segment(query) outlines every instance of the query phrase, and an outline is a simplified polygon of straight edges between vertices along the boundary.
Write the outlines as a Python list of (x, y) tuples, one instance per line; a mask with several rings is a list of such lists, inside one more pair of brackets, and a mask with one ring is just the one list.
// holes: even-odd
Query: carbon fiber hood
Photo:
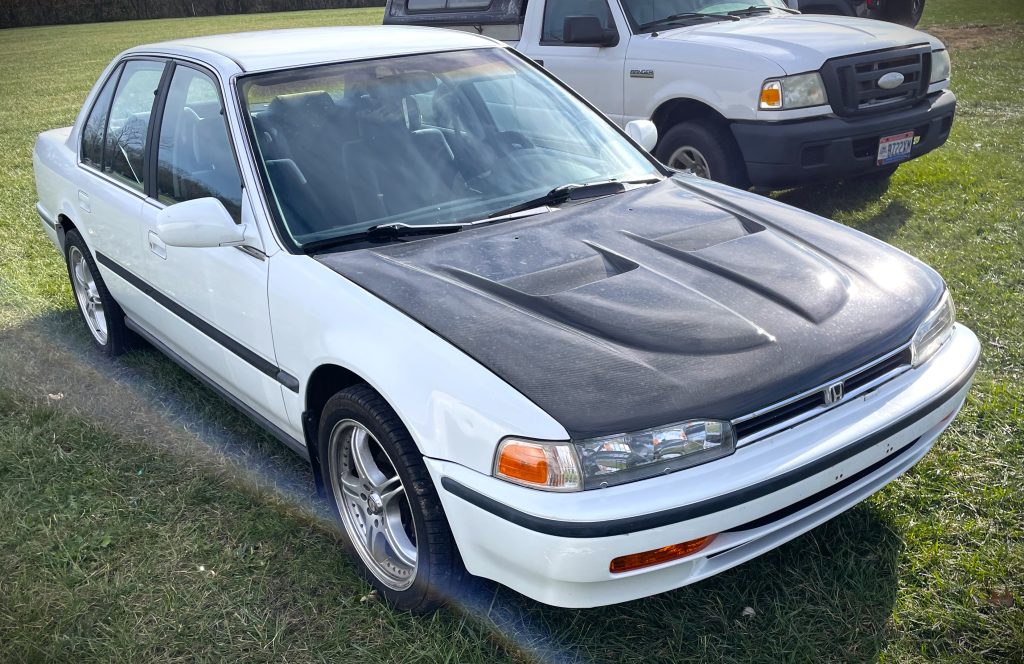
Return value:
[(409, 315), (483, 364), (558, 420), (575, 439), (617, 433), (697, 417), (732, 419), (824, 382), (909, 341), (922, 317), (937, 303), (945, 286), (936, 272), (893, 247), (838, 224), (758, 196), (687, 178), (679, 178), (542, 215), (427, 239), (316, 256), (319, 261)]

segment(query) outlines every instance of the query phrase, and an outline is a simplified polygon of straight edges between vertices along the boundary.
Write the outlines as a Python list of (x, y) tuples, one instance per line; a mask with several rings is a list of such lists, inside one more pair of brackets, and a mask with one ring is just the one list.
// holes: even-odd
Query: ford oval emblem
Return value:
[(893, 89), (903, 84), (905, 79), (902, 73), (896, 72), (889, 72), (880, 77), (877, 81), (878, 87), (888, 90)]

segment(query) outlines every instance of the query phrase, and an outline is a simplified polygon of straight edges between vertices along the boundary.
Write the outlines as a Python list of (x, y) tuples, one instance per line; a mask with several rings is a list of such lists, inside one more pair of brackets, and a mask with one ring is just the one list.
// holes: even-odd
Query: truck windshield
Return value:
[(726, 20), (768, 13), (774, 10), (791, 11), (784, 0), (622, 0), (622, 4), (631, 24), (636, 32), (641, 33), (696, 23), (711, 20)]
[(611, 180), (621, 182), (649, 181), (663, 177), (655, 163), (614, 129), (612, 125), (548, 77), (500, 47), (324, 65), (248, 76), (240, 80), (238, 90), (249, 121), (258, 161), (282, 227), (298, 247), (318, 247), (361, 234), (382, 242), (400, 235), (367, 232), (387, 227), (461, 224), (482, 219), (543, 196), (555, 188)]

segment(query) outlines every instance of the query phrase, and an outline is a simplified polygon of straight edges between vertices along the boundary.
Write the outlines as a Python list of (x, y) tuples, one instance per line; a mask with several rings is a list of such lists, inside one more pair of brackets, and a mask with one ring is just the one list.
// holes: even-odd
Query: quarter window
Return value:
[(113, 94), (120, 72), (119, 66), (109, 77), (97, 96), (85, 125), (82, 135), (81, 158), (82, 162), (98, 169), (102, 169), (104, 136)]
[(125, 66), (112, 103), (106, 130), (104, 161), (105, 171), (117, 179), (141, 191), (144, 187), (144, 155), (150, 117), (165, 63), (152, 61), (128, 61)]
[(159, 136), (157, 176), (158, 198), (167, 205), (203, 197), (214, 197), (221, 201), (236, 220), (240, 220), (242, 186), (231, 143), (217, 86), (209, 76), (193, 68), (179, 65), (175, 69), (168, 92)]
[(563, 0), (559, 1), (550, 1), (545, 4), (542, 32), (542, 43), (564, 43), (564, 23), (566, 18), (572, 16), (593, 16), (599, 18), (604, 29), (610, 29), (614, 27), (611, 14), (606, 0)]

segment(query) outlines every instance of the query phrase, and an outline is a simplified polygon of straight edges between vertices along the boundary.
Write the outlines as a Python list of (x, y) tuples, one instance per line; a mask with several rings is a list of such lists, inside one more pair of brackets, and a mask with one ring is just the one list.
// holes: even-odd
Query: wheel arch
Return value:
[(57, 215), (57, 222), (56, 229), (61, 251), (65, 251), (65, 239), (67, 234), (72, 230), (77, 230), (77, 226), (64, 212)]
[(658, 129), (659, 143), (672, 127), (684, 121), (696, 119), (704, 119), (725, 125), (729, 122), (721, 113), (712, 106), (702, 101), (687, 97), (675, 97), (661, 103), (652, 114), (651, 119)]
[(355, 385), (364, 384), (380, 394), (368, 381), (355, 372), (337, 364), (327, 363), (315, 367), (306, 382), (304, 400), (304, 410), (302, 416), (303, 434), (309, 455), (317, 492), (324, 496), (324, 485), (318, 456), (319, 450), (319, 425), (322, 412), (329, 399), (340, 391)]

